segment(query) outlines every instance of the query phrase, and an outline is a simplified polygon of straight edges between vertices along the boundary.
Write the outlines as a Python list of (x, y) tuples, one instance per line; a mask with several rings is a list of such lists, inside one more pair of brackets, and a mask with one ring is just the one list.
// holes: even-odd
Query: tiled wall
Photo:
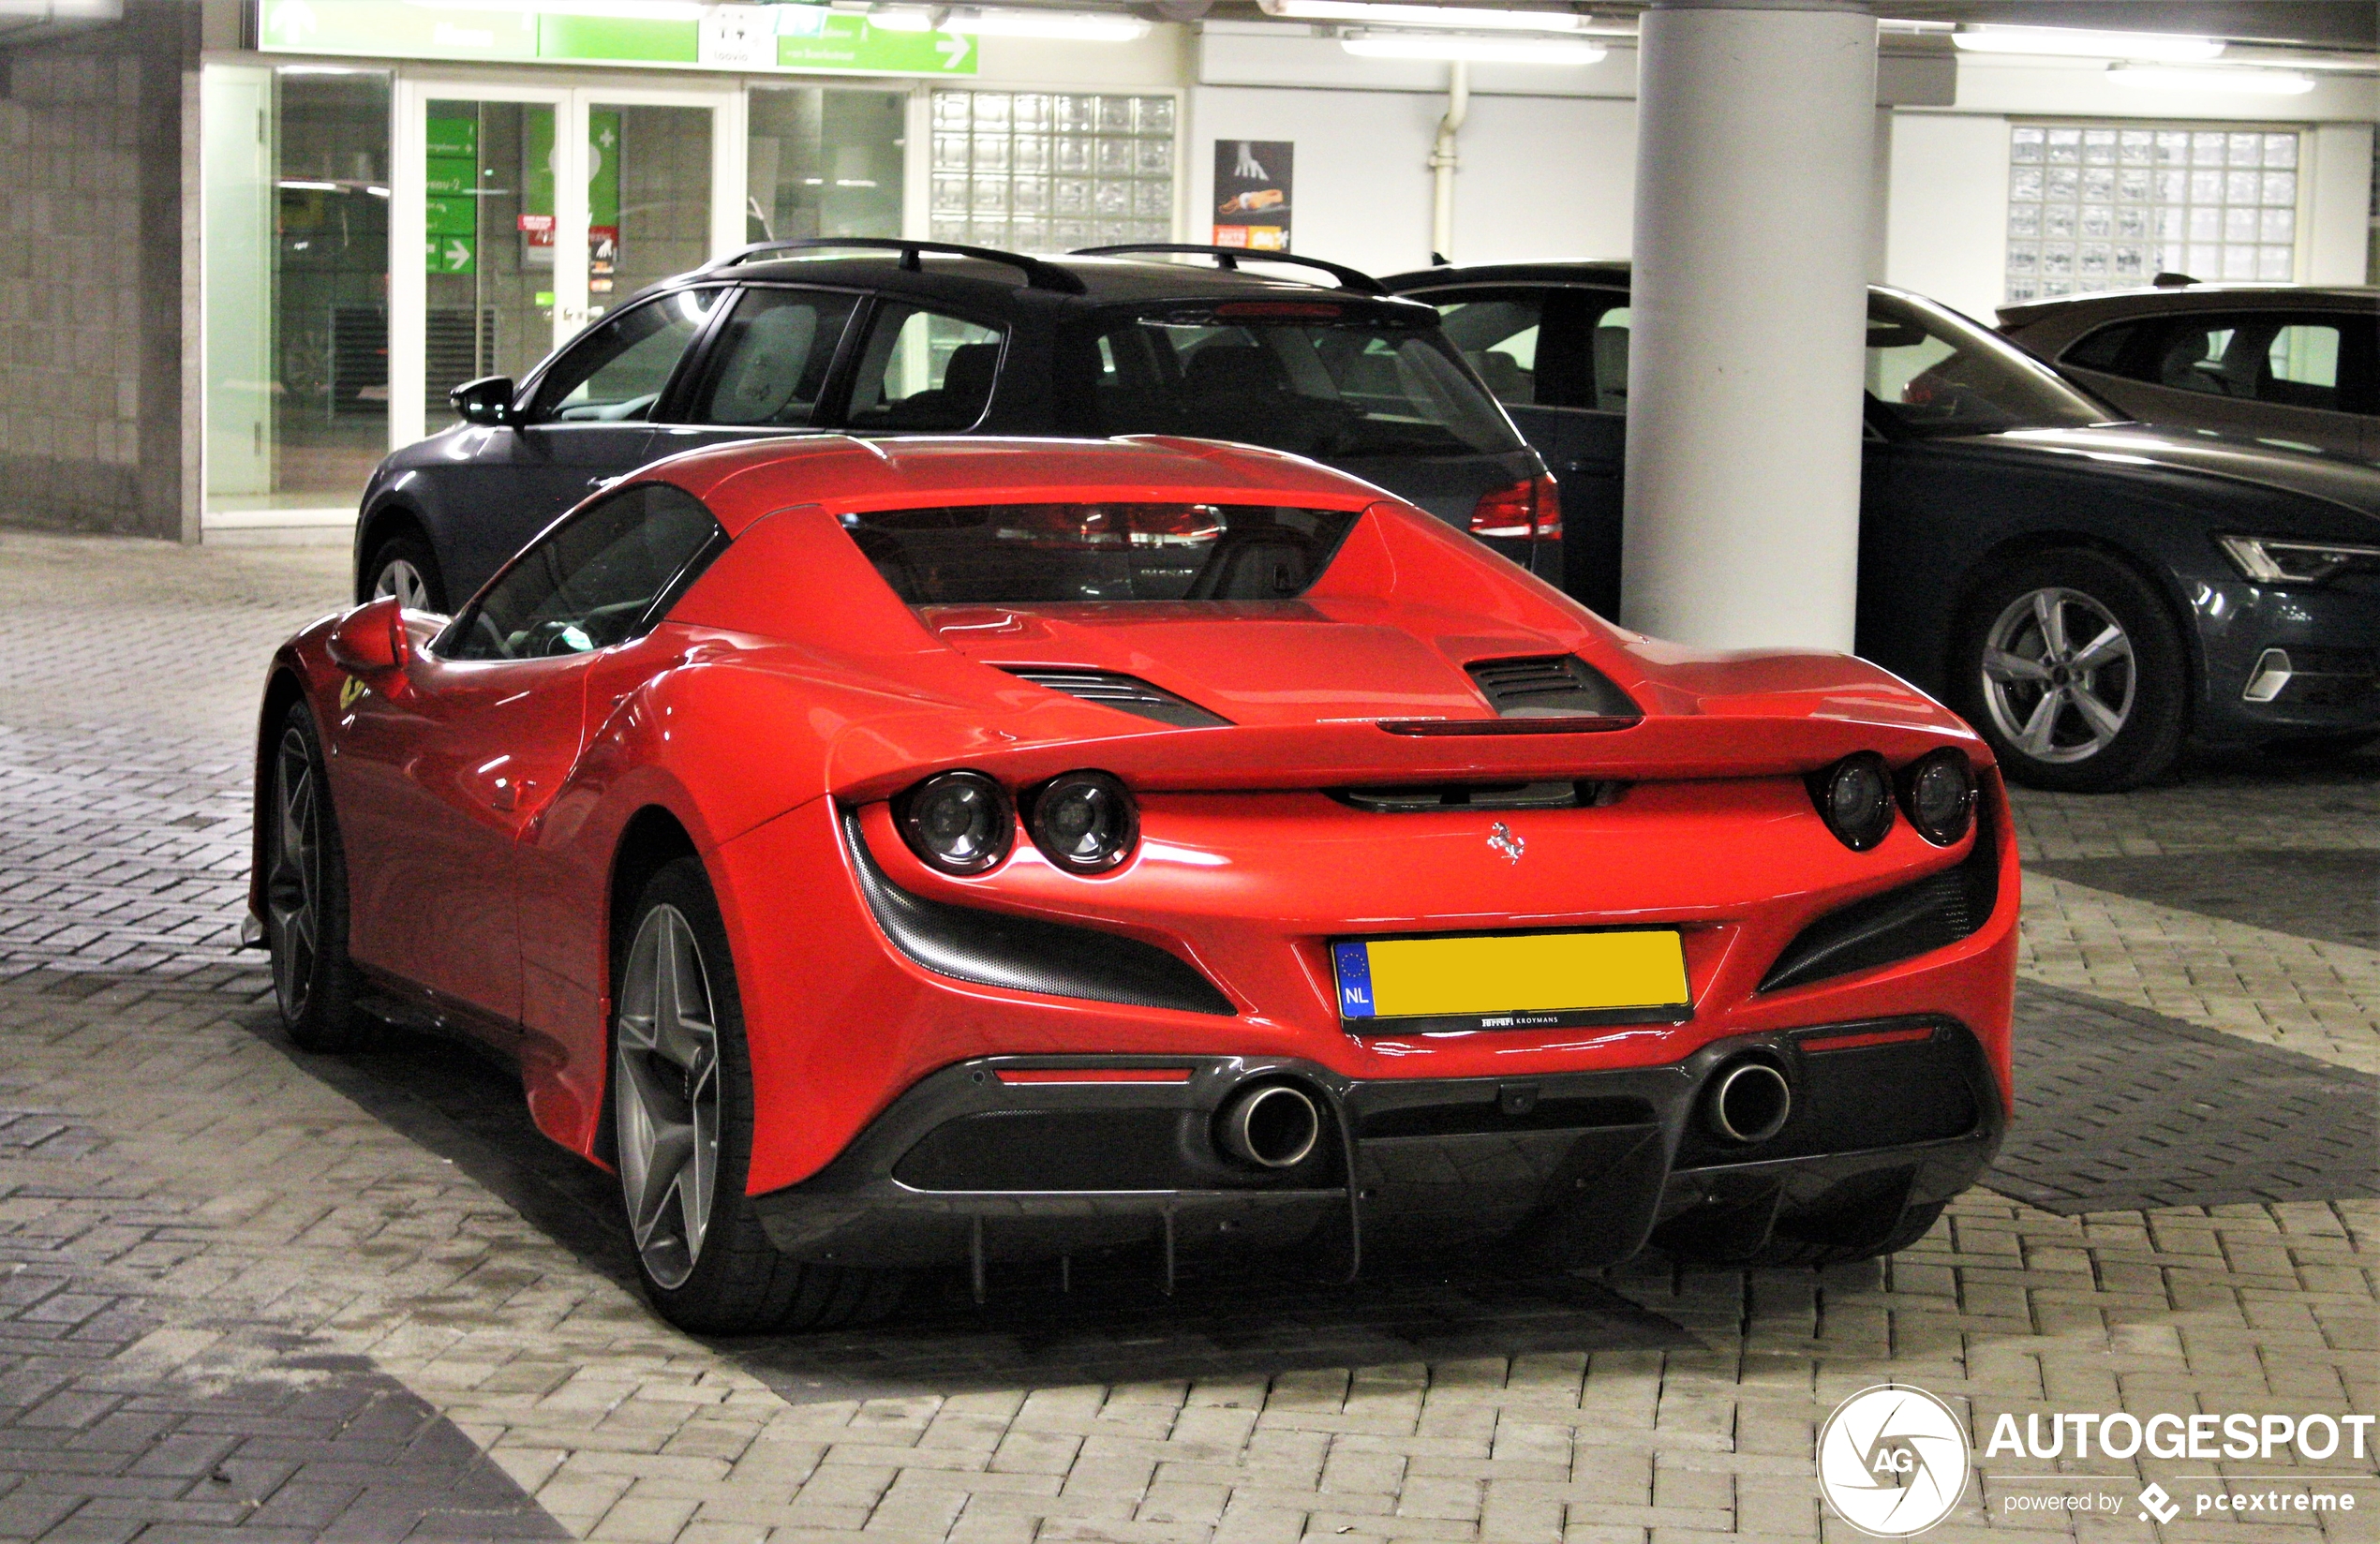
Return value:
[(195, 532), (195, 479), (183, 451), (185, 86), (195, 92), (200, 8), (175, 0), (127, 0), (122, 22), (66, 37), (0, 50), (0, 524), (181, 539)]

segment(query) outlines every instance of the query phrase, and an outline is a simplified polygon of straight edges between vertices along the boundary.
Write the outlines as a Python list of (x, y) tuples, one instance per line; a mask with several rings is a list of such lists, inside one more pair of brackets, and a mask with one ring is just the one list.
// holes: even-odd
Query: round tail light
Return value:
[(914, 853), (929, 866), (949, 874), (969, 875), (986, 872), (1004, 860), (1013, 845), (1015, 814), (1005, 791), (990, 778), (973, 771), (952, 771), (929, 778), (904, 794), (897, 811), (901, 835)]
[(1126, 861), (1138, 840), (1138, 812), (1132, 794), (1120, 779), (1104, 772), (1081, 771), (1064, 774), (1046, 783), (1033, 797), (1029, 824), (1035, 844), (1053, 864), (1071, 872), (1089, 874), (1108, 871)]
[(1950, 846), (1961, 839), (1971, 826), (1977, 787), (1971, 766), (1964, 751), (1947, 746), (1925, 755), (1903, 769), (1899, 780), (1900, 804), (1913, 827), (1927, 840), (1939, 846)]
[(1887, 765), (1877, 752), (1861, 751), (1846, 757), (1810, 777), (1809, 789), (1820, 816), (1837, 839), (1854, 851), (1867, 851), (1881, 844), (1892, 826), (1895, 804), (1893, 780)]

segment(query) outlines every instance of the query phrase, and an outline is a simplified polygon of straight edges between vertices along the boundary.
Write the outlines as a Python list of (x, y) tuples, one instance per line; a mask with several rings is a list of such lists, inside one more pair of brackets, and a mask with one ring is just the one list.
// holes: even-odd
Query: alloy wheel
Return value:
[(707, 1229), (718, 1182), (721, 1121), (719, 1037), (704, 960), (692, 927), (677, 908), (662, 903), (647, 913), (631, 946), (620, 994), (615, 1093), (620, 1174), (632, 1237), (649, 1277), (666, 1290), (681, 1286), (694, 1271)]
[(426, 584), (418, 567), (407, 558), (394, 557), (382, 566), (375, 582), (374, 599), (395, 596), (404, 610), (428, 610)]
[(2132, 641), (2108, 608), (2085, 592), (2051, 586), (2018, 596), (2000, 615), (1986, 633), (1980, 664), (1984, 704), (1998, 733), (2023, 754), (2045, 764), (2074, 764), (2101, 753), (2122, 732), (2132, 713), (2138, 682)]
[(275, 777), (276, 825), (266, 883), (266, 905), (275, 993), (286, 1020), (302, 1017), (309, 1002), (319, 945), (320, 882), (320, 818), (310, 746), (295, 725), (286, 729), (275, 753)]

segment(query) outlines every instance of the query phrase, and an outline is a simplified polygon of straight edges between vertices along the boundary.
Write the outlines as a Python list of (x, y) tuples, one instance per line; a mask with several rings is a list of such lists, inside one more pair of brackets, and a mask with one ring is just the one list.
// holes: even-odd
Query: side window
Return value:
[(1508, 406), (1535, 406), (1540, 403), (1537, 373), (1543, 308), (1541, 291), (1513, 291), (1439, 304), (1443, 330), (1497, 399)]
[(754, 289), (744, 291), (709, 353), (711, 361), (690, 411), (690, 422), (731, 425), (801, 425), (810, 423), (855, 301), (854, 297), (820, 291)]
[(721, 292), (716, 290), (690, 290), (644, 304), (598, 324), (561, 358), (540, 383), (532, 421), (582, 422), (634, 421), (647, 418), (677, 364), (702, 328)]
[(1004, 332), (958, 318), (888, 301), (879, 306), (872, 320), (853, 385), (846, 423), (857, 430), (962, 430), (973, 427), (988, 408), (1001, 358)]
[(2130, 321), (2101, 328), (2069, 349), (2061, 358), (2061, 363), (2081, 368), (2118, 374), (2131, 374), (2126, 368), (2126, 356), (2148, 323)]
[(2153, 383), (2179, 390), (2224, 396), (2247, 397), (2254, 395), (2254, 376), (2261, 364), (2253, 349), (2235, 349), (2240, 325), (2238, 318), (2197, 317), (2171, 324), (2152, 361), (2147, 378)]
[(1631, 309), (1624, 304), (1590, 312), (1588, 336), (1595, 408), (1605, 412), (1625, 413), (1627, 406)]
[(2340, 365), (2343, 337), (2338, 324), (2291, 321), (2277, 328), (2265, 350), (2266, 371), (2256, 393), (2259, 399), (2283, 405), (2329, 410), (2340, 410)]
[(626, 488), (585, 510), (527, 549), (440, 641), (439, 651), (455, 660), (507, 660), (560, 656), (605, 647), (639, 635), (659, 619), (656, 603), (683, 587), (697, 560), (715, 551), (716, 522), (699, 500), (670, 484), (647, 483)]

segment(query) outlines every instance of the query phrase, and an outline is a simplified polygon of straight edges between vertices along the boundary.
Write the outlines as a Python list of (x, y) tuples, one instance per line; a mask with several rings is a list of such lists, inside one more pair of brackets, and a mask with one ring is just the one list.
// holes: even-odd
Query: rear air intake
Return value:
[(1003, 665), (998, 668), (1037, 686), (1175, 727), (1192, 728), (1229, 726), (1231, 721), (1138, 677), (1120, 673), (1064, 667)]
[(1465, 667), (1480, 693), (1501, 718), (1638, 717), (1643, 710), (1617, 686), (1587, 662), (1571, 655), (1473, 661)]
[(1988, 921), (1997, 904), (2000, 857), (1986, 803), (1978, 800), (1971, 854), (1955, 867), (1824, 914), (1805, 928), (1781, 954), (1759, 986), (1759, 992), (1778, 991), (1874, 968), (1944, 948), (1972, 935)]

